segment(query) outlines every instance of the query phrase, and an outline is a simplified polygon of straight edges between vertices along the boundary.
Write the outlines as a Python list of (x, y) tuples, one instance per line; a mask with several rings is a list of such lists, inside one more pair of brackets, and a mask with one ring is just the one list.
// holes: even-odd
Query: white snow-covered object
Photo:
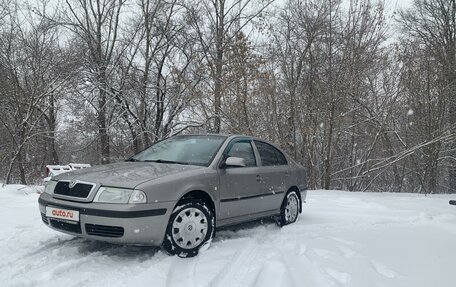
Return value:
[(73, 169), (68, 165), (46, 165), (46, 171), (45, 173), (46, 177), (50, 177), (54, 176), (67, 172), (71, 171)]
[(92, 166), (89, 164), (72, 163), (71, 163), (67, 164), (70, 166), (72, 170), (76, 170), (85, 168), (90, 167)]
[(45, 182), (49, 180), (51, 177), (64, 173), (74, 170), (77, 170), (89, 167), (92, 165), (88, 164), (74, 163), (70, 163), (67, 165), (46, 165), (46, 169), (45, 174), (46, 178), (42, 180), (46, 181)]

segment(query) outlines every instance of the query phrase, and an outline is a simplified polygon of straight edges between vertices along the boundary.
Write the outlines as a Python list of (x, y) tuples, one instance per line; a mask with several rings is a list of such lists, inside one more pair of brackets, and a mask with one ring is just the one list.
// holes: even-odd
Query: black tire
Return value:
[(210, 244), (210, 240), (213, 238), (215, 226), (215, 220), (213, 212), (202, 200), (189, 198), (180, 201), (174, 210), (170, 217), (162, 247), (164, 251), (171, 255), (177, 255), (182, 258), (193, 257), (197, 255), (201, 247), (207, 244)]
[(301, 207), (301, 201), (296, 191), (292, 190), (290, 190), (285, 196), (282, 203), (280, 210), (280, 214), (277, 221), (278, 225), (282, 227), (283, 226), (293, 223), (296, 221), (299, 215)]

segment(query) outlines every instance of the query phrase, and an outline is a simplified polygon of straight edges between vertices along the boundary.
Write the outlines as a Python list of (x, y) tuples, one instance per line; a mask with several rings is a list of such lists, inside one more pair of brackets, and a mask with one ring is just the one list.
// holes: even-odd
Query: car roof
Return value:
[(275, 144), (267, 140), (260, 138), (252, 136), (240, 134), (235, 134), (217, 133), (204, 133), (200, 134), (181, 134), (176, 136), (222, 136), (228, 138), (226, 139), (242, 138), (246, 138), (252, 140), (256, 140), (268, 143), (273, 145), (276, 147), (277, 147)]
[(175, 136), (221, 136), (229, 138), (240, 137), (253, 138), (255, 137), (239, 134), (235, 134), (217, 133), (203, 133), (199, 134), (180, 134)]

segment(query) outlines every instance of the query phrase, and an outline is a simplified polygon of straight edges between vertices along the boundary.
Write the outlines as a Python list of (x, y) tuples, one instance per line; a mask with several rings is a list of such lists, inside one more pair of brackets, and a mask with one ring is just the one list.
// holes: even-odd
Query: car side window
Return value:
[(264, 166), (287, 165), (288, 164), (286, 159), (282, 152), (281, 152), (276, 148), (266, 143), (257, 141), (254, 141), (260, 156), (262, 163), (263, 167)]
[(226, 153), (227, 158), (228, 157), (236, 157), (243, 158), (245, 161), (246, 167), (249, 167), (256, 166), (256, 162), (254, 152), (251, 144), (250, 141), (238, 141), (231, 145)]

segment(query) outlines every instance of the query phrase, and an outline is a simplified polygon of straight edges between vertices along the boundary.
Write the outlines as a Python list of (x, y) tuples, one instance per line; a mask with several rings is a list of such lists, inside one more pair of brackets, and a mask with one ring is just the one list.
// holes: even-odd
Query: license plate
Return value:
[(50, 206), (46, 207), (46, 216), (51, 218), (62, 219), (66, 220), (79, 222), (79, 211), (75, 210), (71, 210), (59, 208), (49, 207)]

